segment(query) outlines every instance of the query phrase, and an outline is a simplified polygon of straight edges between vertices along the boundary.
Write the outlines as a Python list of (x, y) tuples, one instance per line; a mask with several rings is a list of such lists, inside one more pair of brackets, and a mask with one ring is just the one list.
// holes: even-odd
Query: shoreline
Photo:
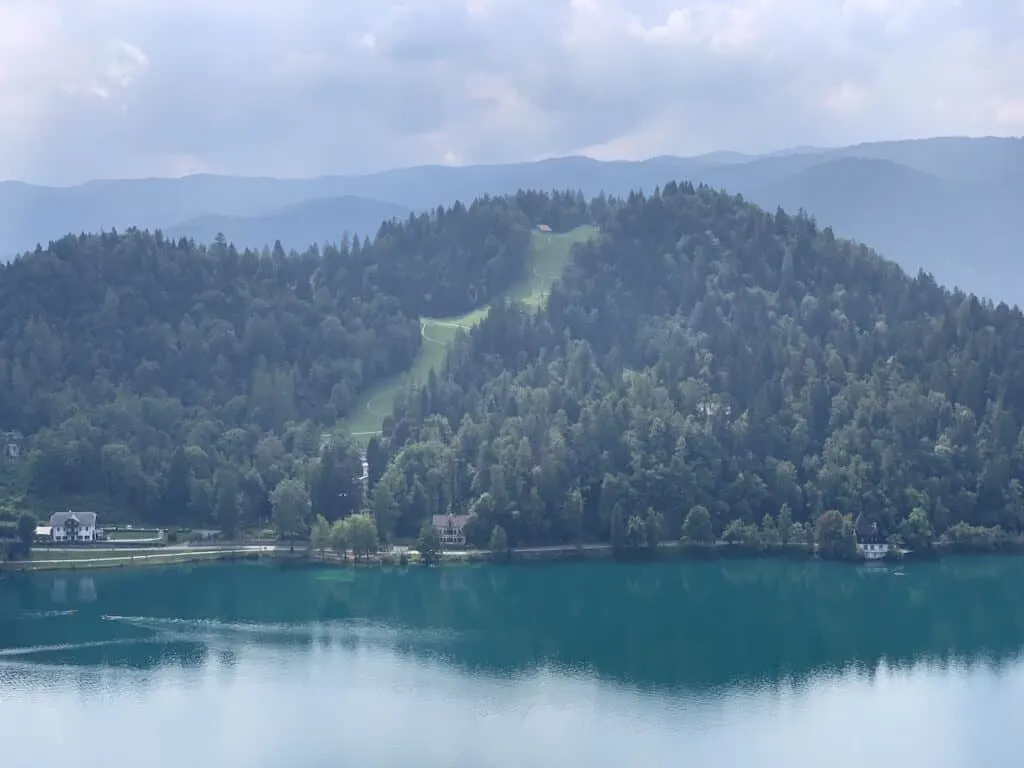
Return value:
[[(436, 566), (488, 563), (514, 565), (541, 562), (573, 562), (595, 560), (615, 560), (623, 563), (673, 560), (697, 562), (760, 559), (797, 560), (841, 563), (856, 566), (879, 564), (888, 566), (924, 562), (937, 562), (947, 557), (979, 555), (1011, 556), (1024, 554), (1024, 543), (1015, 542), (995, 549), (940, 542), (927, 552), (906, 552), (901, 556), (869, 561), (861, 558), (839, 560), (819, 558), (811, 546), (804, 544), (783, 544), (755, 547), (727, 543), (697, 544), (670, 541), (661, 543), (656, 550), (645, 549), (617, 551), (609, 544), (555, 545), (515, 548), (503, 553), (480, 549), (448, 550), (439, 553)], [(427, 567), (416, 550), (395, 551), (373, 555), (363, 559), (341, 558), (333, 551), (322, 556), (302, 545), (263, 544), (155, 551), (152, 547), (124, 548), (115, 556), (25, 560), (0, 563), (0, 573), (23, 573), (147, 567), (207, 562), (232, 562), (242, 560), (270, 560), (294, 566), (330, 567), (336, 568), (406, 566)], [(80, 547), (71, 551), (82, 552)]]
[[(67, 571), (150, 567), (164, 565), (176, 565), (200, 562), (251, 560), (274, 555), (274, 546), (240, 546), (211, 549), (185, 549), (170, 551), (154, 552), (152, 548), (141, 548), (137, 551), (127, 550), (117, 556), (23, 560), (0, 563), (0, 573), (24, 573), (46, 571)], [(84, 551), (79, 548), (71, 551)]]

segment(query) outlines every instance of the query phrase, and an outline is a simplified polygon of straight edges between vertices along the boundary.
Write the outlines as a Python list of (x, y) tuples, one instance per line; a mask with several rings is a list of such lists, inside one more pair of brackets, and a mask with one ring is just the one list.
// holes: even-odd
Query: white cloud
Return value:
[(846, 113), (857, 112), (863, 108), (867, 99), (867, 91), (863, 87), (844, 81), (837, 86), (829, 88), (825, 96), (824, 103), (829, 109), (839, 113)]
[(364, 171), (410, 163), (504, 161), (585, 150), (601, 157), (696, 153), (723, 148), (754, 151), (804, 144), (830, 144), (916, 135), (1022, 133), (1021, 105), (1024, 101), (1024, 7), (1006, 0), (435, 0), (217, 0), (1, 0), (0, 5), (0, 176), (62, 182), (97, 176), (146, 175), (194, 167), (230, 172), (293, 175)]
[(762, 8), (755, 4), (747, 5), (732, 5), (720, 2), (702, 2), (690, 6), (672, 9), (662, 22), (647, 27), (636, 17), (632, 18), (629, 25), (630, 34), (649, 42), (671, 45), (693, 45), (704, 46), (718, 53), (746, 50), (757, 41), (760, 30)]
[(1024, 133), (1024, 99), (1018, 99), (1016, 100), (1009, 100), (1000, 102), (996, 108), (996, 118), (998, 122), (1006, 127), (1006, 129), (1014, 133)]

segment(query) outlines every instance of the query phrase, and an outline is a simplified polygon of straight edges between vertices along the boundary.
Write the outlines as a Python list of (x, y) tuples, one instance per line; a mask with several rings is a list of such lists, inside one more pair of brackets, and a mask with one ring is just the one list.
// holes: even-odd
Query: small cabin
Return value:
[(878, 526), (877, 522), (870, 522), (860, 513), (855, 520), (854, 527), (858, 550), (865, 560), (880, 560), (886, 557), (889, 549), (888, 544)]
[(0, 446), (2, 446), (4, 457), (9, 460), (16, 460), (20, 458), (23, 452), (24, 437), (19, 431), (7, 431), (5, 432), (0, 432)]
[(464, 527), (469, 520), (469, 515), (450, 515), (434, 515), (432, 521), (435, 528), (438, 532), (442, 546), (464, 546), (466, 542)]

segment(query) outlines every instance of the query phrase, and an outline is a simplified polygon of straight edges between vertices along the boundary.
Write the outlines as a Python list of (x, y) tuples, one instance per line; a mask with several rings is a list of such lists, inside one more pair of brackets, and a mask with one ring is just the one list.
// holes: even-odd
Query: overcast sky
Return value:
[(507, 161), (580, 153), (604, 159), (699, 153), (717, 149), (764, 151), (799, 145), (836, 145), (876, 139), (944, 135), (1024, 135), (1024, 0), (404, 0), (0, 0), (0, 177), (63, 184), (90, 178), (184, 174), (201, 171), (291, 176), (362, 172), (413, 164)]

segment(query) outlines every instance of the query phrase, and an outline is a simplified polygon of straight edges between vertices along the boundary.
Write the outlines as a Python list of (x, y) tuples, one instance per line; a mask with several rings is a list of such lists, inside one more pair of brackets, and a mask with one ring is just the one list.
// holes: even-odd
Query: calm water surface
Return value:
[(392, 570), (292, 570), (253, 564), (0, 577), (0, 765), (5, 767), (231, 766), (317, 768), (340, 766), (462, 767), (625, 766), (915, 766), (971, 768), (1024, 765), (1024, 560), (992, 558), (893, 569), (765, 562), (623, 565), (603, 564)]

